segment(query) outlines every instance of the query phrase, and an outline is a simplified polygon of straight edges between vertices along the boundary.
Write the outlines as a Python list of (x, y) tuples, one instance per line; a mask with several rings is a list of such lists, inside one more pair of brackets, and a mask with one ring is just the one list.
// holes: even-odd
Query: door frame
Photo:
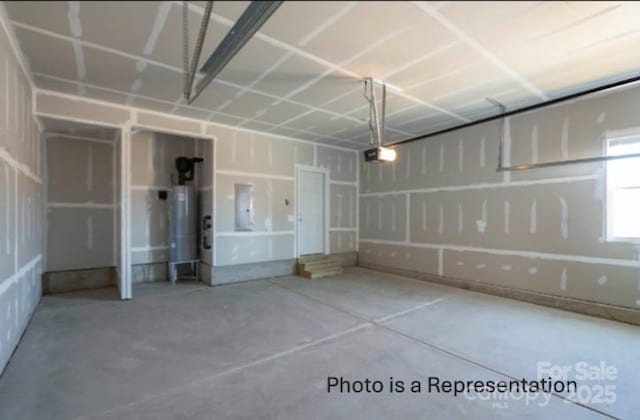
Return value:
[(323, 254), (328, 255), (329, 251), (330, 232), (329, 228), (330, 220), (330, 193), (329, 170), (325, 168), (296, 164), (295, 169), (296, 174), (294, 184), (295, 193), (296, 195), (294, 212), (295, 222), (295, 258), (300, 257), (300, 235), (301, 231), (300, 226), (300, 219), (299, 214), (301, 194), (300, 188), (301, 184), (300, 180), (301, 172), (315, 172), (323, 175), (324, 202), (323, 227)]

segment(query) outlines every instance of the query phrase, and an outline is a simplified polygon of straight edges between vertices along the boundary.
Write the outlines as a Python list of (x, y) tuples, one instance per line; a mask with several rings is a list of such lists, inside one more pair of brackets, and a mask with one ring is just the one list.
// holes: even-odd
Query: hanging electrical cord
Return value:
[(203, 44), (212, 12), (213, 1), (207, 1), (203, 17), (195, 46), (194, 53), (191, 63), (189, 67), (189, 45), (188, 16), (188, 1), (183, 1), (183, 53), (185, 77), (184, 96), (188, 103), (190, 101), (192, 89), (197, 67), (200, 59)]

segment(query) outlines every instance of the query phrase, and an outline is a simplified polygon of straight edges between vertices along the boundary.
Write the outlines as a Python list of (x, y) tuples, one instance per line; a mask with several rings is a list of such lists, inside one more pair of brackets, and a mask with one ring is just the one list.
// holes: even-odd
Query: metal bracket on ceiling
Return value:
[(204, 14), (201, 23), (196, 43), (193, 58), (189, 66), (189, 31), (188, 27), (189, 1), (184, 0), (183, 3), (183, 59), (184, 81), (184, 96), (188, 103), (190, 103), (192, 88), (197, 66), (201, 55), (202, 47), (209, 23), (213, 5), (213, 1), (207, 1)]
[[(500, 119), (499, 131), (500, 131), (499, 139), (498, 158), (498, 165), (496, 170), (499, 172), (504, 170), (503, 164), (504, 142), (504, 135), (505, 117)], [(499, 110), (499, 114), (497, 115), (502, 115), (506, 113), (506, 106), (500, 102), (490, 97), (486, 97), (485, 100), (491, 104), (497, 106)]]
[[(203, 20), (196, 47), (197, 58), (194, 56), (190, 72), (186, 75), (185, 96), (188, 104), (192, 104), (202, 92), (213, 80), (281, 5), (283, 1), (252, 1), (231, 28), (224, 38), (209, 57), (199, 71), (204, 74), (202, 78), (195, 87), (195, 92), (192, 92), (192, 86), (203, 40), (206, 33), (206, 26)], [(205, 17), (208, 22), (210, 15), (210, 8), (213, 2), (209, 1), (205, 13)], [(186, 39), (188, 34), (185, 33), (185, 50), (189, 49)], [(185, 6), (185, 15), (188, 6)]]
[(368, 123), (370, 135), (370, 143), (379, 147), (384, 146), (385, 134), (386, 95), (386, 86), (384, 83), (380, 83), (382, 86), (381, 114), (378, 110), (378, 102), (376, 98), (375, 86), (376, 82), (373, 78), (369, 77), (363, 79), (364, 87), (364, 96), (369, 104), (369, 118)]

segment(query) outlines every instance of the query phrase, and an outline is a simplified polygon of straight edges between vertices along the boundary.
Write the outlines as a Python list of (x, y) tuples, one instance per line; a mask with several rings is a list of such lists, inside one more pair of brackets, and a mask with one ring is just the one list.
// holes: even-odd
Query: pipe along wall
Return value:
[[(474, 284), (613, 306), (633, 311), (636, 318), (640, 307), (640, 263), (633, 243), (607, 242), (605, 227), (605, 164), (600, 162), (509, 173), (496, 173), (500, 121), (492, 121), (397, 146), (398, 159), (393, 163), (374, 165), (361, 162), (360, 229), (360, 249), (359, 260), (362, 265), (423, 275), (441, 281), (449, 278), (462, 281), (467, 287)], [(640, 119), (636, 111), (640, 105), (640, 86), (599, 94), (509, 117), (504, 124), (505, 166), (603, 155), (605, 137), (614, 130), (625, 130), (640, 127)]]

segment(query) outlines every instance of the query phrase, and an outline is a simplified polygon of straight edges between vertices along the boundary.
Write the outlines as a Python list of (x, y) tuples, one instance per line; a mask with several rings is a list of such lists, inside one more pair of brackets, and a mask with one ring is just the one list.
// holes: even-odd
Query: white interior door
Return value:
[(304, 255), (324, 253), (325, 247), (325, 210), (325, 174), (322, 172), (300, 169), (298, 175), (298, 245), (299, 255)]

